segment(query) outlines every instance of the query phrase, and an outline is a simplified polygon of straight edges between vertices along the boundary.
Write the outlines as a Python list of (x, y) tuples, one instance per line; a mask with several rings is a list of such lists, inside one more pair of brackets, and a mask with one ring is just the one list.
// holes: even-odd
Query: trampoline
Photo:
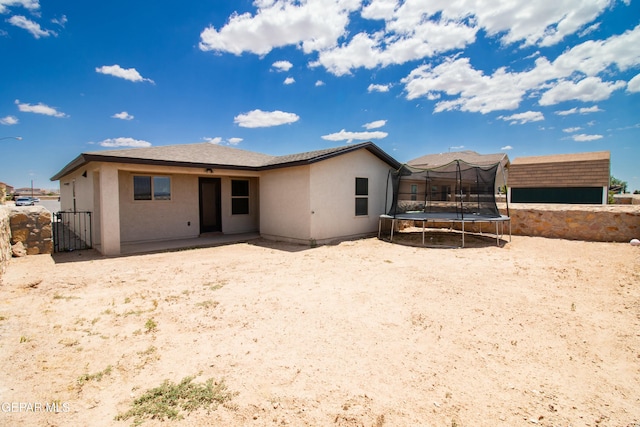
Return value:
[(495, 224), (496, 245), (500, 246), (500, 239), (505, 235), (505, 225), (508, 225), (509, 241), (511, 241), (511, 221), (507, 204), (506, 215), (501, 214), (496, 203), (496, 178), (498, 170), (502, 167), (501, 163), (489, 165), (474, 165), (458, 159), (445, 165), (426, 169), (403, 165), (400, 169), (390, 172), (388, 176), (386, 206), (390, 206), (386, 214), (380, 215), (379, 222), (378, 238), (382, 238), (382, 224), (386, 221), (391, 221), (389, 241), (393, 242), (394, 232), (399, 221), (422, 222), (422, 244), (425, 245), (425, 233), (430, 223), (447, 224), (450, 230), (457, 226), (461, 231), (463, 248), (465, 244), (465, 224), (478, 223), (482, 234), (482, 223)]

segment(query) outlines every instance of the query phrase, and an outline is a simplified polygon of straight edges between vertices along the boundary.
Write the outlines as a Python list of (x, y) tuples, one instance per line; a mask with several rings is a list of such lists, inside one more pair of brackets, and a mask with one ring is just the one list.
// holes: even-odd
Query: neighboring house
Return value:
[(557, 203), (580, 204), (606, 204), (608, 199), (608, 191), (610, 175), (610, 153), (606, 151), (516, 158), (511, 165), (508, 180), (508, 195), (510, 203)]
[(176, 145), (82, 153), (50, 179), (60, 181), (61, 209), (68, 211), (92, 211), (94, 247), (107, 255), (119, 254), (123, 243), (191, 238), (210, 232), (235, 233), (258, 232), (265, 238), (302, 243), (319, 243), (365, 235), (377, 231), (379, 214), (384, 213), (388, 171), (400, 167), (399, 163), (371, 142), (284, 156), (273, 156), (207, 143)]
[(0, 182), (0, 186), (4, 186), (5, 188), (7, 196), (8, 195), (10, 195), (14, 193), (14, 187), (2, 182)]
[(485, 166), (491, 166), (500, 163), (501, 165), (496, 175), (495, 190), (497, 194), (506, 185), (510, 163), (508, 156), (504, 153), (486, 154), (480, 154), (474, 151), (467, 150), (463, 151), (451, 152), (427, 155), (408, 161), (407, 164), (413, 167), (427, 169), (434, 168), (448, 164), (456, 160), (461, 160), (472, 165)]

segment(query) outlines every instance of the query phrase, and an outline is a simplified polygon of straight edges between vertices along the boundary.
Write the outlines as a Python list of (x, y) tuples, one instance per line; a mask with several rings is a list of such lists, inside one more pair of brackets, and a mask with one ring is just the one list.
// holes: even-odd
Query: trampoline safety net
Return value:
[(387, 187), (392, 193), (391, 201), (389, 205), (389, 193), (387, 197), (388, 215), (394, 218), (408, 214), (426, 214), (432, 218), (441, 216), (450, 219), (472, 219), (477, 216), (488, 218), (501, 217), (495, 199), (496, 177), (500, 163), (488, 166), (472, 165), (461, 160), (457, 160), (442, 166), (428, 169), (417, 168), (404, 164), (400, 169), (390, 172), (389, 177), (390, 183)]

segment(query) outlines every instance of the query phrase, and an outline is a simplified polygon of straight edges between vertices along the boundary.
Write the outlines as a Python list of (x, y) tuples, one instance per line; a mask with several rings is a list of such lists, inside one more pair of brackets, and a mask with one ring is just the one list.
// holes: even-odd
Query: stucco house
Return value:
[(60, 181), (60, 198), (62, 211), (92, 211), (92, 239), (94, 247), (105, 255), (118, 255), (124, 243), (193, 238), (205, 233), (216, 232), (227, 234), (259, 232), (264, 238), (303, 243), (322, 243), (369, 234), (377, 231), (379, 215), (385, 212), (385, 200), (388, 172), (401, 164), (370, 141), (335, 148), (282, 156), (274, 156), (208, 143), (202, 143), (90, 152), (82, 153), (50, 179)]
[(556, 203), (579, 204), (607, 204), (610, 175), (610, 152), (606, 151), (542, 156), (521, 157), (517, 158), (512, 162), (508, 179), (508, 197), (510, 203)]

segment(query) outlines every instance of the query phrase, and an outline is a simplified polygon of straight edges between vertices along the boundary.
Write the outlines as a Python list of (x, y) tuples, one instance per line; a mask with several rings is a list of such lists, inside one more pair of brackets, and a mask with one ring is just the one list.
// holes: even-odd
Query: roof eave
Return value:
[(234, 165), (198, 162), (198, 163), (180, 161), (153, 159), (145, 159), (128, 157), (112, 156), (108, 156), (84, 153), (80, 155), (59, 172), (51, 178), (52, 182), (60, 179), (87, 164), (91, 162), (103, 162), (147, 165), (164, 166), (184, 167), (193, 168), (204, 168), (232, 170), (239, 170), (254, 171), (258, 170), (258, 166)]

